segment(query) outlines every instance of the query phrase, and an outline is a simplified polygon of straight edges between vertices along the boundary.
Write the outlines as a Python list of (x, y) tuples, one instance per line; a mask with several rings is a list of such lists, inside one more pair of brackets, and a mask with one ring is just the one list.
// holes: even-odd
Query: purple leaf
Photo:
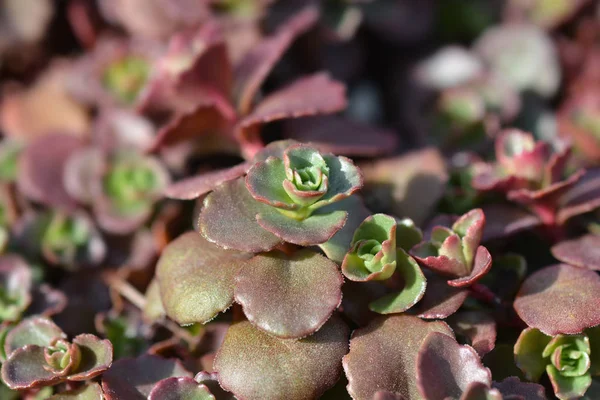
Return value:
[(468, 290), (462, 288), (449, 286), (446, 281), (436, 277), (428, 277), (427, 284), (427, 289), (424, 296), (414, 309), (419, 317), (427, 319), (444, 319), (456, 312), (462, 305), (468, 296)]
[(461, 311), (450, 316), (448, 322), (458, 336), (466, 337), (469, 343), (476, 351), (482, 357), (494, 349), (496, 340), (496, 321), (488, 314), (481, 311)]
[(490, 387), (491, 383), (491, 372), (483, 366), (477, 352), (470, 346), (458, 344), (454, 338), (445, 334), (437, 332), (430, 332), (419, 347), (417, 359), (417, 382), (419, 391), (423, 397), (432, 400), (443, 400), (449, 397), (458, 399), (471, 384), (478, 382)]
[(36, 345), (27, 345), (14, 351), (2, 365), (2, 378), (5, 384), (12, 389), (23, 389), (51, 385), (61, 381), (65, 378), (61, 374), (46, 368), (47, 364), (44, 355), (44, 348)]
[(252, 136), (260, 125), (277, 120), (332, 113), (342, 110), (346, 106), (345, 87), (342, 83), (331, 79), (327, 73), (317, 73), (317, 74), (299, 79), (287, 86), (269, 95), (256, 106), (251, 113), (239, 121), (236, 128), (237, 136), (244, 140), (252, 139)]
[(479, 246), (476, 253), (475, 258), (473, 262), (473, 268), (468, 276), (462, 277), (457, 279), (449, 280), (448, 283), (450, 286), (459, 287), (465, 287), (471, 285), (480, 279), (490, 270), (492, 263), (492, 259), (490, 254), (488, 250), (483, 246)]
[(559, 209), (557, 217), (558, 223), (563, 224), (572, 217), (592, 211), (600, 206), (600, 168), (595, 168), (587, 171), (583, 177), (565, 194), (559, 200)]
[(486, 224), (483, 235), (483, 241), (505, 238), (525, 230), (531, 229), (541, 225), (542, 221), (536, 216), (518, 207), (502, 204), (490, 204), (482, 207), (486, 217)]
[(146, 400), (156, 383), (164, 379), (172, 377), (191, 377), (190, 373), (182, 367), (180, 361), (166, 359), (156, 356), (146, 354), (134, 359), (124, 359), (116, 361), (111, 368), (102, 376), (102, 386), (105, 394), (106, 400)]
[(77, 368), (66, 379), (73, 381), (83, 381), (91, 379), (105, 371), (112, 365), (113, 357), (113, 347), (110, 341), (106, 339), (102, 340), (91, 334), (82, 334), (77, 336), (72, 340), (73, 344), (78, 346), (81, 353), (81, 360)]
[(214, 366), (219, 375), (219, 382), (223, 388), (233, 393), (236, 397), (251, 400), (261, 400), (269, 398), (310, 399), (317, 398), (327, 389), (335, 384), (341, 373), (341, 361), (348, 348), (349, 329), (341, 319), (334, 316), (315, 334), (305, 339), (279, 339), (259, 330), (247, 321), (237, 323), (231, 326), (217, 355)]
[(263, 228), (256, 222), (256, 214), (263, 212), (271, 212), (270, 207), (255, 200), (248, 192), (243, 177), (233, 181), (225, 182), (205, 198), (204, 207), (199, 218), (199, 229), (203, 236), (208, 240), (222, 247), (250, 252), (268, 251), (276, 247), (283, 240)]
[(564, 264), (560, 264), (544, 268), (535, 272), (526, 279), (521, 288), (514, 303), (514, 307), (519, 316), (531, 327), (536, 328), (548, 335), (581, 333), (585, 329), (600, 324), (600, 299), (597, 295), (600, 291), (600, 277), (593, 271)]
[(329, 318), (341, 302), (341, 287), (343, 279), (335, 263), (320, 255), (309, 250), (301, 250), (290, 256), (280, 253), (260, 254), (250, 260), (244, 268), (239, 271), (235, 279), (235, 300), (243, 306), (244, 311), (250, 322), (269, 333), (282, 338), (298, 338), (307, 336), (318, 330)]
[(215, 400), (215, 396), (213, 396), (206, 385), (197, 383), (194, 379), (187, 377), (183, 377), (179, 378), (175, 377), (171, 377), (160, 381), (154, 387), (148, 396), (148, 400)]
[(375, 156), (393, 153), (398, 146), (398, 136), (396, 132), (381, 128), (375, 127), (345, 118), (334, 116), (317, 116), (289, 120), (285, 122), (285, 128), (286, 136), (302, 142), (307, 142), (325, 152), (348, 156)]
[(561, 242), (553, 246), (551, 250), (555, 258), (564, 263), (575, 266), (600, 271), (600, 236), (589, 234), (578, 238)]
[(415, 376), (418, 350), (428, 333), (433, 332), (439, 332), (452, 338), (452, 330), (443, 322), (426, 322), (414, 316), (402, 315), (396, 315), (374, 320), (367, 327), (354, 330), (350, 344), (350, 352), (344, 357), (343, 364), (348, 380), (348, 391), (354, 400), (371, 400), (377, 391), (384, 390), (401, 395), (408, 400), (414, 400), (421, 399)]
[(311, 6), (306, 8), (290, 19), (282, 24), (275, 35), (262, 41), (247, 53), (234, 70), (234, 91), (238, 110), (243, 115), (247, 114), (251, 109), (254, 100), (262, 84), (275, 65), (283, 55), (295, 38), (309, 29), (317, 20), (319, 16), (318, 8)]
[(232, 180), (242, 176), (247, 172), (252, 164), (245, 162), (229, 168), (209, 172), (190, 178), (186, 178), (170, 185), (165, 192), (165, 196), (173, 199), (184, 200), (192, 200), (198, 198), (211, 191), (224, 182)]
[(73, 136), (62, 134), (53, 134), (44, 136), (27, 146), (20, 156), (18, 171), (17, 183), (20, 191), (32, 200), (50, 206), (70, 210), (76, 207), (76, 201), (67, 193), (63, 184), (63, 175), (68, 157), (83, 146), (83, 142)]
[(186, 232), (165, 247), (157, 264), (156, 275), (163, 306), (168, 316), (180, 324), (205, 323), (230, 306), (234, 299), (234, 275), (244, 266), (251, 255), (231, 250), (225, 250), (207, 241), (198, 232)]

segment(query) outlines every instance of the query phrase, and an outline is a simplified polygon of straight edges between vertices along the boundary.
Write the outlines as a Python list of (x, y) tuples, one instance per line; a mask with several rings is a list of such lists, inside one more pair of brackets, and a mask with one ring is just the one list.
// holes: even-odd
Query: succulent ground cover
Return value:
[(600, 77), (600, 2), (593, 0), (0, 0), (0, 399), (53, 400), (491, 400), (600, 400)]

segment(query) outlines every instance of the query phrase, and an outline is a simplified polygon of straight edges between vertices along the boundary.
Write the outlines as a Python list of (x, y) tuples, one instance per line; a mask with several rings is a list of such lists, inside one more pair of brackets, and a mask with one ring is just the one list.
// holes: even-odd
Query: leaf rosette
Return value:
[[(304, 246), (315, 245), (325, 243), (344, 226), (348, 217), (349, 204), (341, 202), (362, 188), (362, 176), (358, 168), (347, 158), (322, 153), (310, 146), (287, 141), (273, 143), (258, 154), (246, 177), (224, 183), (217, 187), (205, 200), (199, 223), (201, 233), (210, 241), (223, 247), (252, 252), (271, 250), (283, 241)], [(236, 239), (243, 233), (249, 239), (242, 242)]]
[(514, 347), (515, 359), (516, 364), (530, 380), (538, 381), (545, 371), (548, 375), (556, 395), (560, 400), (578, 398), (584, 395), (592, 383), (592, 377), (599, 373), (597, 354), (598, 350), (598, 341), (600, 337), (600, 329), (596, 327), (587, 330), (580, 334), (548, 336), (535, 328), (526, 328), (521, 334)]

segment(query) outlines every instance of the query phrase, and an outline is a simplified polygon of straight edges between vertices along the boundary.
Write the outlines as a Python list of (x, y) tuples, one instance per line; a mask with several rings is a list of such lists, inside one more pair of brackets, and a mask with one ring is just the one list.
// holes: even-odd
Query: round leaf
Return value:
[(180, 324), (189, 324), (197, 322), (205, 323), (230, 306), (233, 302), (234, 288), (234, 276), (243, 265), (250, 255), (232, 250), (225, 250), (209, 242), (196, 232), (187, 232), (179, 237), (165, 248), (158, 262), (156, 274), (162, 301), (166, 314)]
[(553, 255), (562, 262), (575, 266), (587, 268), (594, 270), (600, 271), (600, 236), (594, 235), (585, 235), (585, 236), (572, 240), (565, 241), (553, 246), (551, 250)]
[(36, 345), (28, 345), (15, 350), (2, 365), (2, 379), (7, 386), (12, 389), (24, 389), (39, 386), (43, 386), (59, 382), (64, 379), (62, 375), (46, 368), (47, 364), (45, 360), (44, 352), (44, 348)]
[(316, 334), (304, 339), (278, 339), (254, 327), (250, 322), (244, 321), (231, 326), (214, 362), (215, 369), (219, 374), (219, 382), (223, 388), (234, 393), (236, 397), (248, 400), (281, 399), (307, 400), (317, 398), (328, 388), (333, 386), (337, 381), (341, 372), (341, 359), (347, 351), (349, 330), (339, 317), (332, 317)]
[(316, 331), (324, 324), (341, 302), (341, 287), (343, 279), (335, 263), (320, 255), (309, 250), (301, 250), (288, 257), (281, 252), (259, 255), (249, 261), (247, 266), (240, 270), (236, 277), (235, 300), (243, 306), (245, 314), (252, 323), (273, 335), (284, 338), (297, 338), (306, 336)]
[(283, 241), (280, 238), (261, 228), (256, 221), (256, 214), (263, 212), (269, 212), (271, 207), (257, 201), (251, 196), (247, 189), (243, 177), (233, 181), (225, 182), (205, 198), (204, 207), (199, 218), (199, 228), (203, 236), (208, 240), (222, 247), (250, 252), (270, 251)]
[(471, 346), (461, 345), (448, 335), (437, 332), (428, 333), (426, 338), (420, 347), (417, 359), (417, 378), (419, 390), (424, 398), (432, 400), (443, 400), (447, 398), (458, 398), (474, 383), (479, 382), (489, 387), (491, 383), (491, 372), (483, 366), (476, 351)]
[(66, 335), (60, 328), (49, 319), (36, 317), (32, 317), (21, 322), (8, 333), (4, 342), (4, 349), (6, 356), (10, 356), (12, 352), (26, 345), (35, 345), (43, 347), (49, 346), (53, 343), (55, 339), (65, 339)]
[(518, 314), (528, 326), (538, 329), (548, 335), (581, 333), (585, 329), (600, 324), (600, 296), (600, 277), (593, 271), (563, 264), (547, 267), (534, 273), (527, 278), (521, 287), (514, 303), (514, 308)]
[(68, 380), (75, 381), (82, 381), (90, 379), (98, 375), (109, 368), (112, 364), (113, 358), (113, 347), (110, 341), (106, 339), (102, 340), (91, 334), (82, 334), (77, 336), (73, 340), (73, 344), (77, 345), (81, 353), (81, 359), (79, 365), (75, 371), (72, 371), (76, 373), (68, 375)]
[(350, 344), (350, 353), (344, 357), (343, 364), (349, 383), (348, 390), (354, 400), (371, 400), (377, 391), (384, 390), (402, 395), (406, 400), (420, 400), (421, 396), (418, 390), (415, 373), (418, 349), (429, 332), (440, 332), (453, 338), (452, 330), (442, 321), (427, 322), (413, 316), (403, 315), (395, 315), (384, 318), (379, 318), (366, 327), (354, 330)]

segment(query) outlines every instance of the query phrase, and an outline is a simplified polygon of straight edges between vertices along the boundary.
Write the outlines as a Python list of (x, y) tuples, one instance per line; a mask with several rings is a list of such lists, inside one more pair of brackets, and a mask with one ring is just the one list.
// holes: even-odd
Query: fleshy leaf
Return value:
[(93, 382), (81, 387), (77, 389), (66, 391), (52, 396), (47, 400), (103, 400), (103, 393), (101, 388), (99, 384)]
[(498, 389), (507, 400), (513, 399), (511, 396), (522, 396), (522, 398), (529, 400), (546, 400), (545, 391), (544, 387), (538, 384), (526, 382), (522, 382), (516, 377), (509, 377), (500, 382), (493, 382), (491, 387)]
[(26, 345), (11, 353), (7, 360), (2, 365), (2, 379), (6, 385), (12, 389), (24, 389), (38, 386), (49, 385), (62, 381), (65, 378), (58, 373), (48, 368), (44, 355), (44, 348), (36, 345)]
[(486, 225), (484, 229), (483, 238), (484, 241), (503, 238), (514, 235), (522, 231), (534, 228), (538, 226), (542, 223), (540, 219), (533, 214), (518, 207), (504, 204), (490, 204), (484, 206), (483, 209), (486, 216)]
[(286, 179), (286, 174), (284, 164), (282, 160), (278, 158), (271, 157), (263, 162), (258, 162), (251, 167), (246, 177), (246, 186), (254, 199), (274, 207), (289, 210), (298, 209), (301, 205), (296, 203), (286, 192), (283, 184)]
[(26, 262), (19, 256), (8, 254), (0, 257), (0, 321), (14, 321), (20, 319), (21, 315), (30, 304), (33, 298), (30, 293), (32, 286), (32, 272)]
[(397, 224), (395, 218), (384, 214), (376, 214), (366, 218), (359, 226), (355, 232), (352, 241), (352, 247), (344, 258), (342, 265), (342, 271), (347, 278), (355, 281), (378, 280), (386, 280), (393, 274), (396, 269), (396, 230)]
[(259, 225), (267, 231), (282, 239), (286, 242), (297, 244), (303, 246), (317, 245), (328, 241), (337, 232), (341, 229), (346, 222), (348, 215), (347, 211), (338, 210), (327, 212), (322, 209), (317, 210), (309, 217), (303, 220), (298, 220), (284, 215), (275, 208), (265, 205), (257, 214), (256, 219)]
[(468, 344), (472, 346), (481, 357), (494, 349), (496, 338), (496, 322), (490, 315), (482, 311), (473, 310), (475, 311), (462, 311), (454, 314), (447, 320), (457, 336), (468, 338)]
[(19, 159), (17, 183), (20, 191), (32, 200), (51, 206), (70, 210), (76, 206), (76, 202), (67, 192), (63, 184), (63, 174), (68, 157), (83, 146), (82, 141), (70, 135), (60, 134), (42, 136), (24, 149)]
[[(347, 351), (349, 330), (338, 317), (332, 317), (320, 330), (308, 338), (296, 340), (278, 339), (254, 327), (251, 323), (246, 321), (237, 323), (231, 326), (217, 355), (214, 366), (219, 375), (219, 382), (223, 388), (232, 392), (236, 397), (251, 400), (260, 400), (269, 398), (311, 399), (316, 398), (337, 381), (341, 372), (340, 360)], [(316, 358), (319, 362), (315, 363)]]
[(264, 98), (254, 109), (252, 113), (243, 118), (236, 127), (238, 136), (245, 140), (249, 139), (257, 127), (265, 123), (283, 119), (333, 113), (341, 110), (346, 107), (345, 87), (342, 83), (332, 80), (327, 73), (320, 73), (307, 77), (301, 78)]
[(414, 316), (402, 315), (396, 315), (385, 317), (380, 317), (366, 327), (354, 330), (350, 344), (350, 352), (344, 357), (343, 364), (349, 383), (348, 391), (354, 400), (371, 400), (377, 391), (384, 390), (399, 394), (407, 400), (417, 400), (422, 398), (418, 390), (415, 375), (418, 349), (430, 332), (439, 332), (453, 338), (451, 329), (443, 322), (426, 322)]
[(476, 253), (475, 258), (473, 262), (473, 267), (469, 275), (467, 276), (451, 280), (448, 281), (448, 285), (456, 287), (463, 287), (468, 286), (474, 283), (483, 277), (490, 269), (492, 265), (492, 258), (488, 250), (483, 246), (479, 246)]
[(307, 30), (317, 21), (319, 13), (317, 8), (311, 6), (300, 12), (289, 20), (282, 24), (274, 36), (266, 39), (262, 41), (249, 51), (236, 67), (234, 74), (235, 79), (234, 88), (234, 96), (237, 100), (237, 106), (242, 114), (247, 114), (251, 108), (255, 97), (268, 74), (290, 45), (296, 36), (300, 35)]
[(423, 233), (415, 224), (411, 219), (407, 218), (397, 221), (397, 232), (396, 236), (397, 246), (403, 250), (408, 253), (412, 248), (423, 240)]
[(287, 136), (300, 141), (310, 143), (322, 151), (347, 156), (373, 156), (393, 153), (398, 143), (398, 137), (395, 132), (364, 124), (350, 119), (337, 116), (320, 116), (295, 119), (285, 121), (284, 129)]
[(520, 368), (528, 379), (534, 381), (538, 381), (545, 371), (548, 360), (545, 360), (542, 354), (545, 348), (552, 339), (552, 337), (544, 334), (540, 330), (533, 328), (525, 328), (521, 333), (514, 347), (515, 361), (516, 365)]
[(358, 195), (354, 195), (323, 208), (321, 212), (328, 212), (334, 210), (344, 210), (348, 212), (348, 217), (343, 227), (338, 231), (326, 242), (318, 245), (328, 258), (340, 264), (350, 248), (351, 242), (355, 231), (358, 227), (370, 214), (369, 210), (365, 207), (362, 199)]
[(438, 276), (428, 277), (427, 284), (427, 289), (424, 296), (414, 309), (418, 316), (425, 319), (444, 319), (456, 312), (462, 305), (468, 296), (468, 292), (465, 288), (452, 287), (448, 285), (446, 281), (439, 278)]
[(181, 324), (189, 324), (197, 322), (205, 323), (213, 318), (220, 312), (226, 309), (233, 303), (234, 293), (234, 276), (245, 264), (250, 255), (232, 250), (225, 250), (207, 241), (198, 232), (187, 232), (169, 244), (163, 251), (157, 265), (156, 275), (160, 291), (163, 306), (168, 316)]
[(215, 400), (215, 396), (212, 395), (210, 391), (205, 385), (197, 383), (194, 379), (187, 377), (177, 378), (172, 376), (171, 378), (167, 378), (157, 383), (148, 396), (148, 400)]
[(42, 347), (50, 346), (56, 339), (65, 339), (66, 335), (57, 325), (47, 318), (32, 317), (22, 321), (8, 333), (4, 341), (4, 351), (7, 357), (14, 351), (26, 345), (34, 345)]
[(450, 336), (437, 332), (431, 332), (427, 336), (418, 350), (417, 363), (417, 381), (419, 390), (423, 397), (433, 400), (443, 400), (448, 397), (459, 398), (473, 382), (479, 382), (487, 386), (491, 385), (491, 372), (483, 366), (476, 351), (469, 346), (459, 344)]
[(193, 200), (213, 190), (219, 185), (227, 181), (235, 179), (247, 172), (250, 167), (250, 163), (242, 163), (235, 166), (225, 169), (205, 173), (191, 178), (187, 178), (172, 184), (168, 186), (165, 192), (166, 197), (182, 200)]
[(563, 374), (552, 365), (548, 365), (546, 369), (556, 396), (562, 400), (576, 399), (583, 396), (592, 382), (592, 378), (590, 372), (580, 376), (569, 377)]
[(320, 255), (309, 250), (301, 250), (290, 256), (280, 253), (261, 254), (248, 261), (247, 265), (239, 271), (235, 279), (235, 300), (243, 306), (244, 311), (250, 322), (269, 333), (282, 338), (297, 338), (306, 336), (318, 330), (328, 319), (341, 302), (341, 287), (343, 279), (335, 263)]
[(256, 221), (256, 214), (264, 212), (271, 212), (271, 207), (256, 201), (247, 190), (244, 180), (240, 178), (234, 181), (225, 182), (205, 198), (204, 207), (199, 218), (200, 231), (206, 239), (222, 247), (250, 252), (268, 251), (280, 244), (283, 240), (260, 227)]
[(396, 271), (402, 278), (404, 285), (399, 292), (386, 295), (370, 303), (369, 308), (373, 311), (382, 314), (387, 314), (404, 312), (421, 300), (426, 292), (427, 282), (423, 273), (415, 260), (398, 247), (396, 259)]
[(164, 379), (172, 377), (191, 377), (190, 373), (182, 367), (179, 361), (175, 360), (164, 359), (160, 357), (146, 354), (134, 359), (124, 359), (116, 361), (113, 365), (102, 377), (102, 386), (107, 400), (118, 400), (122, 399), (135, 400), (146, 400), (156, 383)]
[(100, 374), (106, 370), (112, 365), (113, 357), (113, 347), (109, 340), (102, 340), (91, 334), (83, 334), (76, 336), (73, 340), (73, 344), (78, 346), (81, 353), (81, 359), (77, 368), (68, 375), (68, 380), (77, 381), (81, 381), (90, 379)]
[(600, 277), (593, 271), (563, 264), (547, 267), (534, 273), (527, 278), (521, 287), (514, 303), (514, 308), (518, 314), (530, 327), (538, 329), (548, 335), (581, 333), (585, 329), (600, 324), (600, 298), (595, 294), (600, 292)]
[(567, 264), (590, 269), (600, 271), (600, 236), (589, 234), (576, 239), (561, 242), (553, 246), (551, 250), (555, 258)]

